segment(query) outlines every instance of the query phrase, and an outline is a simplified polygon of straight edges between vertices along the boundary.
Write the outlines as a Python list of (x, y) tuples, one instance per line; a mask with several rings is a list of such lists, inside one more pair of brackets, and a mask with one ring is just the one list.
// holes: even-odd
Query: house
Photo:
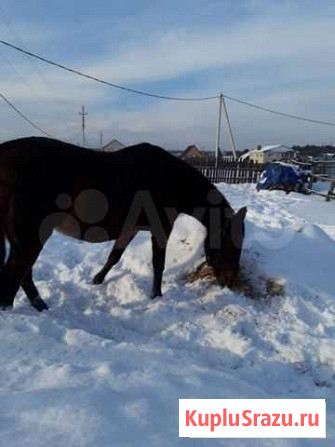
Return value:
[(114, 139), (109, 142), (109, 143), (104, 146), (103, 146), (102, 150), (108, 152), (114, 152), (122, 149), (126, 147), (126, 146), (121, 143), (116, 139)]
[(247, 152), (240, 157), (240, 161), (247, 160), (252, 161), (255, 163), (260, 163), (260, 164), (277, 161), (287, 161), (293, 158), (296, 152), (291, 148), (287, 146), (283, 145), (260, 146), (260, 144), (257, 148)]
[(182, 158), (186, 159), (195, 158), (205, 158), (206, 156), (202, 150), (198, 149), (196, 145), (190, 145), (184, 150)]
[[(215, 152), (213, 151), (209, 151), (201, 150), (195, 145), (190, 145), (184, 150), (173, 150), (169, 151), (171, 154), (175, 156), (184, 160), (196, 159), (215, 158)], [(221, 151), (219, 151), (220, 155), (219, 154), (220, 158), (222, 156)]]

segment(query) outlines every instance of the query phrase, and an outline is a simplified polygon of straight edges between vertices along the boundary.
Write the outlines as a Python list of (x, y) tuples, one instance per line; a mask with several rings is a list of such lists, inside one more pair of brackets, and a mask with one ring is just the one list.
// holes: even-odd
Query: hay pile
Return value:
[[(275, 296), (285, 296), (285, 291), (284, 284), (282, 280), (275, 278), (260, 276), (254, 279), (251, 278), (243, 267), (241, 267), (237, 283), (234, 285), (233, 290), (239, 293), (241, 293), (253, 299), (263, 299)], [(198, 266), (196, 270), (191, 272), (186, 276), (185, 281), (187, 283), (193, 283), (200, 280), (208, 282), (210, 284), (217, 284), (217, 282), (213, 268), (209, 266), (206, 262), (204, 262)]]

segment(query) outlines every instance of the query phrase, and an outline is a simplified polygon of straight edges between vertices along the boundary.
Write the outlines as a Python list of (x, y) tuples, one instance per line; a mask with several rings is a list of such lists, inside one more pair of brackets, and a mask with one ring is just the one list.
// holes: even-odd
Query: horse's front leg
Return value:
[(126, 234), (120, 235), (115, 242), (115, 243), (107, 261), (103, 268), (94, 276), (93, 280), (93, 284), (100, 284), (104, 281), (105, 277), (114, 265), (118, 263), (127, 247), (133, 239), (137, 233), (137, 231), (133, 231)]
[(156, 237), (158, 236), (152, 233), (152, 250), (153, 258), (152, 256), (153, 270), (153, 282), (152, 289), (150, 297), (153, 299), (158, 296), (162, 296), (162, 292), (161, 287), (162, 283), (162, 279), (165, 266), (166, 250), (168, 239), (173, 226), (167, 225), (164, 228), (164, 236)]
[(47, 310), (49, 308), (48, 307), (45, 302), (44, 302), (40, 296), (38, 291), (33, 281), (32, 273), (32, 269), (31, 268), (25, 276), (21, 284), (21, 285), (29, 300), (32, 306), (39, 311)]

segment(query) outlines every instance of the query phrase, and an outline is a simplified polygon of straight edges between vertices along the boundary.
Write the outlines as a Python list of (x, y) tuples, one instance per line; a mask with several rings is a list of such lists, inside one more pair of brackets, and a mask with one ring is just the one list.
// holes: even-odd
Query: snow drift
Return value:
[(0, 313), (1, 344), (0, 415), (0, 443), (11, 447), (34, 446), (167, 446), (185, 445), (238, 446), (268, 446), (269, 440), (191, 440), (178, 438), (178, 398), (327, 398), (327, 440), (271, 440), (273, 446), (294, 446), (334, 445), (334, 434), (335, 298), (334, 272), (335, 260), (335, 204), (322, 201), (316, 197), (265, 191), (257, 194), (253, 185), (220, 185), (221, 189), (234, 207), (248, 206), (247, 236), (242, 262), (245, 273), (255, 285), (265, 277), (274, 277), (283, 284), (284, 295), (253, 299), (203, 281), (185, 284), (185, 275), (202, 262), (204, 230), (198, 222), (184, 215), (178, 219), (169, 242), (162, 298), (151, 302), (148, 297), (151, 281), (151, 248), (149, 234), (140, 233), (100, 287), (89, 284), (108, 256), (111, 243), (91, 245), (55, 235), (47, 244), (36, 266), (35, 275), (37, 285), (51, 310), (38, 315), (31, 307), (22, 292), (17, 297), (14, 310)]

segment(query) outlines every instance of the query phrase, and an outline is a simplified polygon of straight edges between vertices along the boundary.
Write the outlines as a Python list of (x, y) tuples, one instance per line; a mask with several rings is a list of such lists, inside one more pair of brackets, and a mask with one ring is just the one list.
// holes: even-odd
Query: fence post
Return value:
[(330, 185), (330, 187), (326, 197), (326, 200), (327, 202), (331, 200), (332, 195), (334, 194), (335, 182), (335, 181), (332, 181)]

